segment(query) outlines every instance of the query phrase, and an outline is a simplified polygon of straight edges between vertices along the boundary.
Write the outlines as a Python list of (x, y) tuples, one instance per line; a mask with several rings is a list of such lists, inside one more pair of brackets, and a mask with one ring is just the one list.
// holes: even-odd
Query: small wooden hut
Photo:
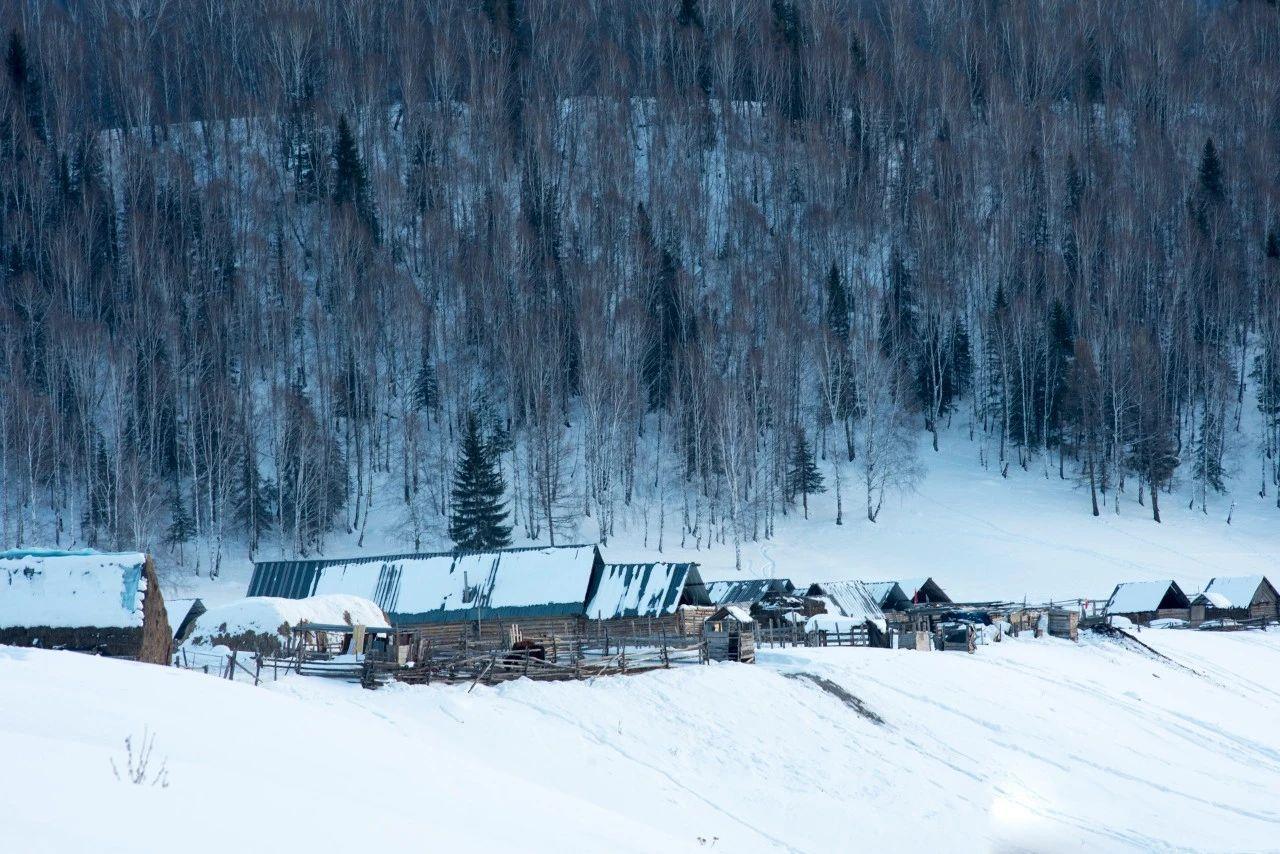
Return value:
[(718, 609), (705, 621), (703, 629), (707, 658), (712, 661), (732, 661), (746, 663), (755, 663), (755, 638), (754, 634), (755, 622), (747, 611), (735, 605), (728, 605)]
[(77, 651), (168, 665), (172, 646), (172, 635), (152, 557), (142, 553), (102, 553), (91, 550), (74, 551), (27, 549), (0, 552), (0, 644)]
[(1139, 625), (1147, 625), (1154, 619), (1175, 619), (1188, 620), (1190, 616), (1190, 600), (1175, 581), (1170, 580), (1127, 582), (1117, 585), (1108, 601), (1105, 611), (1107, 616), (1122, 616)]
[(1207, 620), (1230, 619), (1238, 621), (1255, 620), (1270, 620), (1280, 618), (1280, 596), (1267, 577), (1260, 575), (1236, 577), (1214, 577), (1203, 592), (1197, 595), (1191, 602), (1191, 623), (1198, 624)]

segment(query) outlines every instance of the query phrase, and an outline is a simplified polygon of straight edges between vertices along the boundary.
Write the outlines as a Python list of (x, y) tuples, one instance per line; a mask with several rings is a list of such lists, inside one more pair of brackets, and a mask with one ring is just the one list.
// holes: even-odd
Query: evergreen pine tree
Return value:
[(368, 178), (352, 132), (346, 118), (341, 116), (338, 123), (333, 153), (334, 175), (332, 199), (336, 206), (352, 205), (358, 217), (367, 227), (376, 241), (379, 237), (378, 226), (369, 195)]
[(1221, 200), (1224, 194), (1224, 180), (1220, 160), (1212, 139), (1208, 138), (1203, 149), (1201, 161), (1198, 171), (1198, 182), (1201, 193), (1206, 201), (1213, 202)]
[(481, 437), (476, 417), (468, 416), (461, 454), (455, 472), (452, 490), (452, 515), (449, 525), (449, 534), (459, 551), (499, 549), (510, 545), (511, 526), (504, 524), (508, 515), (504, 499), (506, 488), (501, 472), (496, 465), (491, 448)]
[(170, 523), (166, 529), (165, 538), (166, 543), (172, 546), (184, 544), (192, 539), (195, 534), (195, 520), (188, 511), (180, 495), (175, 491), (170, 500)]
[(435, 367), (424, 347), (419, 368), (415, 377), (412, 392), (415, 407), (420, 410), (435, 411), (439, 404), (439, 387)]
[(848, 291), (841, 281), (837, 264), (833, 261), (828, 275), (827, 288), (826, 324), (829, 331), (836, 340), (842, 345), (847, 345), (850, 332)]
[(808, 508), (807, 499), (809, 494), (823, 493), (825, 489), (823, 477), (816, 464), (813, 452), (803, 431), (798, 431), (790, 468), (787, 475), (788, 482), (792, 496), (797, 494), (801, 495), (805, 518), (808, 519)]

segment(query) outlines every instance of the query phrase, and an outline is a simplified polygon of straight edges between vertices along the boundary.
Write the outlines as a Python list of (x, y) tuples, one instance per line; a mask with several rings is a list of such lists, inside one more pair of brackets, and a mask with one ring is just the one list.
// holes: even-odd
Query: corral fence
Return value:
[(805, 631), (801, 624), (776, 626), (757, 626), (755, 633), (757, 647), (766, 646), (773, 647), (819, 647), (838, 646), (861, 647), (871, 646), (870, 634), (865, 625), (849, 627), (845, 629)]
[(630, 675), (707, 661), (706, 645), (702, 638), (655, 636), (613, 636), (606, 639), (580, 638), (552, 638), (543, 643), (530, 643), (524, 648), (505, 648), (495, 645), (483, 650), (478, 644), (440, 645), (428, 640), (423, 641), (413, 665), (405, 666), (376, 662), (366, 664), (369, 676), (365, 683), (394, 680), (414, 684), (491, 684), (523, 678), (541, 681), (562, 681), (588, 679), (608, 675)]

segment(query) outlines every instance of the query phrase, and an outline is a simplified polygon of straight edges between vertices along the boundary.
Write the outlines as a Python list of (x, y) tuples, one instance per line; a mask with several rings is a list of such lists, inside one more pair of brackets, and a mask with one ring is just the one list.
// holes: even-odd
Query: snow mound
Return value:
[(197, 646), (208, 646), (214, 638), (239, 636), (248, 633), (287, 636), (290, 628), (302, 623), (361, 625), (380, 628), (390, 627), (386, 617), (374, 603), (361, 597), (342, 594), (330, 594), (294, 600), (274, 597), (250, 597), (210, 609), (198, 618), (188, 643)]

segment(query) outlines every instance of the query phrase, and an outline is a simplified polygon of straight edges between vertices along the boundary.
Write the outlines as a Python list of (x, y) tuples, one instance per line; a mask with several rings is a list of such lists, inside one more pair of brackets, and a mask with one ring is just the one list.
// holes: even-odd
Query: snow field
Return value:
[[(860, 649), (763, 649), (757, 666), (723, 664), (577, 683), (514, 682), (492, 688), (392, 686), (372, 693), (344, 683), (297, 677), (258, 688), (190, 673), (61, 653), (0, 648), (0, 753), (17, 785), (0, 804), (0, 823), (22, 851), (161, 851), (181, 837), (192, 851), (420, 844), (537, 851), (826, 851), (934, 849), (977, 851), (1272, 850), (1280, 830), (1280, 694), (1267, 676), (1280, 664), (1280, 632), (1222, 634), (1144, 631), (1140, 638), (1181, 664), (1089, 635), (1078, 645), (1055, 639), (1009, 639), (971, 655)], [(145, 730), (155, 734), (157, 755), (167, 761), (168, 788), (135, 786), (115, 780), (109, 762), (124, 763), (123, 738)], [(878, 725), (821, 686), (787, 673), (821, 676), (857, 698), (885, 722)]]

